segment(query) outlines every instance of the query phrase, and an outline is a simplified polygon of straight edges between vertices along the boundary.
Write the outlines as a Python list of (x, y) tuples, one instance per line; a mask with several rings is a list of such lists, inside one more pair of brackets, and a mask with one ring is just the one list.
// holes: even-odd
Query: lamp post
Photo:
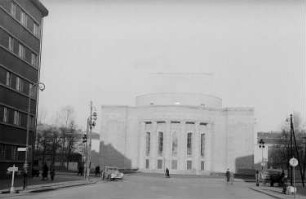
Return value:
[(42, 91), (45, 89), (45, 85), (43, 83), (39, 82), (36, 83), (32, 85), (30, 83), (29, 90), (28, 103), (27, 118), (27, 122), (26, 139), (26, 144), (25, 157), (25, 161), (23, 166), (24, 168), (24, 178), (23, 189), (25, 189), (27, 185), (28, 167), (28, 159), (29, 141), (29, 134), (31, 122), (30, 122), (31, 104), (31, 98), (34, 97), (33, 94), (33, 88), (37, 87), (38, 85), (38, 89)]
[(263, 149), (262, 150), (262, 163), (261, 161), (262, 171), (263, 171), (264, 164), (263, 155), (263, 151), (265, 147), (265, 141), (264, 143), (263, 139), (260, 139), (259, 144), (259, 148)]
[(87, 131), (86, 133), (89, 140), (87, 138), (87, 142), (89, 141), (87, 149), (86, 167), (86, 177), (88, 181), (89, 179), (90, 170), (91, 164), (91, 151), (92, 133), (92, 129), (96, 124), (97, 117), (97, 113), (94, 111), (93, 110), (93, 104), (91, 100), (90, 105), (90, 115), (87, 120)]

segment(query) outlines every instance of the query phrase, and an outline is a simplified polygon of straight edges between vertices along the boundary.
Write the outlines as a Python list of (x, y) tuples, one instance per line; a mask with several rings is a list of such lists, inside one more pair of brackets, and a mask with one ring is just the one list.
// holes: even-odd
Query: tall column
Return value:
[(171, 147), (172, 143), (171, 134), (171, 125), (170, 121), (166, 121), (165, 133), (164, 144), (165, 149), (164, 158), (165, 164), (164, 162), (165, 168), (163, 169), (167, 168), (170, 169), (171, 167)]
[(157, 164), (158, 148), (158, 137), (157, 133), (158, 135), (157, 128), (157, 123), (156, 121), (152, 121), (152, 125), (151, 146), (152, 147), (151, 150), (150, 154), (151, 154), (150, 162), (150, 166), (151, 170), (156, 170), (157, 168)]
[(205, 160), (205, 165), (206, 169), (205, 170), (211, 171), (213, 170), (212, 157), (212, 144), (213, 140), (212, 139), (211, 125), (210, 123), (206, 125), (205, 132), (205, 138), (206, 136), (205, 143), (205, 156), (204, 154)]
[(140, 125), (139, 139), (140, 145), (138, 163), (140, 169), (146, 169), (145, 166), (145, 162), (146, 156), (145, 158), (146, 144), (146, 137), (145, 137), (146, 135), (145, 122), (141, 121), (143, 122), (140, 122), (139, 127)]
[(186, 172), (186, 160), (187, 156), (186, 143), (186, 123), (185, 121), (181, 121), (181, 130), (178, 134), (178, 170), (182, 170), (180, 171)]
[(197, 175), (200, 171), (201, 167), (200, 162), (201, 164), (200, 155), (200, 141), (201, 139), (199, 126), (201, 125), (197, 122), (195, 124), (194, 136), (193, 141), (194, 145), (193, 150), (193, 164), (195, 165), (192, 167), (196, 169), (196, 173)]

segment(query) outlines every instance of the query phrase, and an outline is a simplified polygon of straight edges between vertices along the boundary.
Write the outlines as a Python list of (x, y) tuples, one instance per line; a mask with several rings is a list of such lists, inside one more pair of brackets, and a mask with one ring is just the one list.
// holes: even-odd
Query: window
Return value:
[(205, 134), (203, 134), (205, 133), (201, 134), (201, 147), (200, 145), (201, 149), (200, 148), (201, 151), (201, 156), (204, 157), (205, 151)]
[(37, 56), (33, 53), (31, 53), (31, 63), (35, 68), (37, 65)]
[(146, 169), (149, 169), (149, 159), (146, 159)]
[(5, 158), (5, 153), (6, 149), (5, 151), (5, 145), (4, 144), (0, 144), (0, 160), (4, 160)]
[(160, 169), (162, 169), (163, 168), (162, 163), (163, 165), (163, 161), (162, 160), (158, 160), (157, 164), (157, 168)]
[(5, 158), (3, 159), (8, 160), (12, 160), (12, 147), (11, 147), (7, 145), (5, 147)]
[(177, 151), (178, 139), (176, 133), (177, 132), (173, 132), (172, 137), (172, 154), (173, 156), (177, 156)]
[(34, 22), (33, 31), (34, 35), (38, 37), (39, 37), (39, 26), (35, 23)]
[(20, 58), (24, 59), (25, 55), (25, 50), (23, 45), (19, 44), (19, 48), (18, 55)]
[(11, 73), (10, 72), (6, 72), (6, 85), (9, 86), (11, 85)]
[(33, 116), (30, 116), (30, 128), (34, 128), (35, 121)]
[(27, 25), (27, 16), (22, 10), (21, 12), (21, 24), (26, 27)]
[(16, 90), (21, 91), (23, 91), (23, 83), (22, 79), (21, 79), (18, 77), (16, 77)]
[(171, 167), (171, 169), (176, 170), (177, 168), (177, 160), (172, 160)]
[(150, 154), (150, 132), (147, 132), (146, 135), (146, 156), (149, 156)]
[(13, 52), (14, 48), (14, 39), (13, 38), (9, 36), (9, 51)]
[(15, 19), (16, 17), (16, 4), (15, 3), (11, 3), (11, 8), (10, 13)]
[(11, 146), (12, 153), (11, 156), (12, 154), (11, 159), (13, 160), (17, 160), (17, 156), (18, 158), (17, 153), (17, 147), (15, 146)]
[(7, 124), (9, 117), (9, 112), (8, 108), (4, 107), (3, 110), (3, 122), (6, 122)]
[(192, 133), (188, 133), (187, 136), (187, 155), (192, 155)]
[(204, 168), (204, 161), (201, 161), (201, 169), (203, 172)]
[(191, 170), (192, 168), (192, 162), (193, 161), (189, 160), (187, 162), (187, 170)]
[(16, 125), (20, 125), (20, 113), (18, 111), (14, 111), (14, 124)]
[(34, 89), (33, 84), (29, 83), (29, 91), (28, 95), (32, 98), (35, 98), (36, 94), (36, 90)]
[(158, 139), (158, 154), (161, 156), (163, 153), (163, 132), (159, 132)]

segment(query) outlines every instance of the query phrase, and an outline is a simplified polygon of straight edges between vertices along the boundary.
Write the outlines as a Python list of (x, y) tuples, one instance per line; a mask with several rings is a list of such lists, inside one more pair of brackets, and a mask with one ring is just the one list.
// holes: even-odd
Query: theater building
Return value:
[(240, 107), (226, 108), (222, 107), (222, 100), (215, 96), (198, 93), (155, 93), (143, 95), (136, 97), (136, 106), (132, 107), (128, 106), (102, 106), (101, 111), (101, 126), (100, 137), (101, 141), (100, 150), (100, 165), (116, 166), (120, 168), (131, 169), (138, 169), (139, 171), (151, 173), (163, 173), (166, 168), (170, 169), (170, 173), (185, 174), (194, 174), (201, 175), (224, 172), (228, 167), (232, 171), (238, 173), (245, 170), (254, 168), (254, 144), (256, 136), (254, 130), (254, 112), (253, 108), (238, 108)]

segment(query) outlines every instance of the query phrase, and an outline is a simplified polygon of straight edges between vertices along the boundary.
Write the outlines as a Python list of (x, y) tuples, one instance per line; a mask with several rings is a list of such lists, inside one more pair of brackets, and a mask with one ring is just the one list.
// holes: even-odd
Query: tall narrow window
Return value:
[(189, 160), (187, 162), (187, 170), (191, 170), (192, 168), (192, 162), (193, 161)]
[(201, 156), (204, 157), (205, 151), (205, 134), (203, 134), (205, 133), (201, 134), (201, 150), (200, 148), (201, 152)]
[(37, 67), (37, 56), (33, 53), (31, 53), (31, 64), (35, 67)]
[(16, 82), (15, 89), (18, 90), (19, 90), (20, 84), (20, 78), (18, 77), (16, 77)]
[(24, 59), (25, 55), (25, 50), (23, 45), (19, 44), (19, 48), (18, 55), (20, 58)]
[(146, 169), (149, 169), (149, 159), (146, 159)]
[(5, 151), (6, 146), (5, 148), (6, 145), (2, 144), (0, 144), (0, 160), (4, 160), (5, 158), (5, 153), (6, 149)]
[(204, 168), (204, 161), (201, 161), (201, 169), (203, 172)]
[(192, 155), (192, 133), (191, 132), (187, 134), (187, 155)]
[(18, 77), (16, 77), (16, 90), (21, 91), (23, 91), (23, 83), (22, 79), (21, 79)]
[(9, 86), (11, 85), (11, 73), (10, 72), (6, 72), (6, 85)]
[(163, 132), (159, 132), (158, 141), (158, 154), (161, 156), (163, 153)]
[(146, 135), (146, 156), (149, 156), (150, 154), (150, 132), (147, 132)]
[(38, 37), (39, 37), (39, 26), (35, 23), (34, 22), (33, 31), (34, 35)]
[(27, 16), (22, 10), (21, 12), (21, 24), (26, 27), (27, 25)]
[(5, 106), (3, 109), (3, 122), (7, 123), (8, 121), (9, 115), (9, 111)]
[(30, 128), (34, 128), (35, 121), (33, 116), (30, 116)]
[(14, 49), (14, 39), (13, 38), (9, 36), (9, 49), (12, 53)]
[(172, 154), (173, 156), (177, 156), (177, 151), (178, 139), (176, 133), (177, 132), (173, 132), (172, 137)]
[(11, 3), (10, 15), (11, 14), (15, 19), (16, 17), (16, 4), (15, 3)]
[(20, 125), (20, 113), (18, 111), (14, 111), (14, 124), (16, 125)]
[(35, 88), (37, 88), (32, 85), (34, 84), (29, 83), (29, 91), (28, 95), (32, 98), (35, 98), (36, 96), (36, 92), (37, 92)]

